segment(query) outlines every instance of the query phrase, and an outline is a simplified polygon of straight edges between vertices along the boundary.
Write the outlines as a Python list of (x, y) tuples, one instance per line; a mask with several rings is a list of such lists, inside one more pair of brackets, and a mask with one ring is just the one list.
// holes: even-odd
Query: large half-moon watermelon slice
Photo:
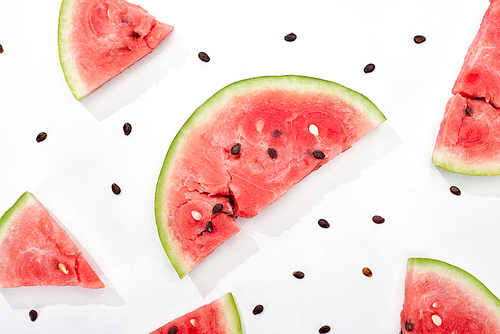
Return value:
[(232, 84), (219, 91), (196, 110), (180, 130), (169, 148), (157, 185), (155, 203), (156, 219), (160, 238), (164, 248), (179, 276), (183, 277), (217, 247), (239, 230), (235, 222), (235, 217), (252, 217), (278, 199), (295, 184), (346, 149), (385, 120), (384, 116), (372, 102), (360, 94), (333, 82), (302, 76), (270, 76), (243, 80)]
[(80, 286), (93, 289), (104, 288), (104, 285), (70, 238), (36, 198), (30, 193), (26, 192), (18, 200), (0, 219), (0, 288), (9, 288), (25, 286)]
[(212, 302), (182, 316), (164, 325), (149, 334), (181, 334), (185, 333), (194, 334), (242, 334), (241, 322), (237, 306), (231, 293), (228, 293)]
[(401, 318), (401, 332), (413, 334), (452, 334), (468, 333), (481, 334), (498, 333), (500, 329), (500, 300), (493, 295), (480, 281), (466, 271), (441, 261), (422, 258), (409, 258), (405, 283), (405, 298)]
[(77, 100), (85, 97), (100, 87), (105, 83), (148, 54), (173, 30), (172, 26), (160, 22), (141, 7), (122, 0), (63, 0), (60, 11), (58, 35), (59, 54), (62, 67), (68, 85)]

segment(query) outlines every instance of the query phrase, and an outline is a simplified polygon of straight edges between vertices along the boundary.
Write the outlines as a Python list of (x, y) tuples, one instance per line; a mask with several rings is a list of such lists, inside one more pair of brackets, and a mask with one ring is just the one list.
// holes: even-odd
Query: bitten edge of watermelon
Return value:
[(313, 91), (319, 93), (326, 93), (340, 97), (368, 115), (375, 127), (387, 119), (374, 103), (362, 94), (337, 83), (330, 81), (306, 76), (294, 75), (283, 75), (279, 76), (263, 76), (250, 78), (237, 81), (221, 89), (197, 108), (184, 124), (174, 138), (167, 152), (156, 187), (155, 200), (155, 214), (157, 227), (161, 243), (169, 259), (181, 279), (191, 270), (182, 262), (182, 255), (173, 243), (166, 228), (166, 218), (161, 212), (165, 212), (163, 200), (166, 196), (165, 192), (169, 179), (170, 166), (175, 160), (180, 148), (192, 129), (210, 119), (214, 111), (234, 97), (254, 91), (277, 88), (287, 88), (302, 91)]

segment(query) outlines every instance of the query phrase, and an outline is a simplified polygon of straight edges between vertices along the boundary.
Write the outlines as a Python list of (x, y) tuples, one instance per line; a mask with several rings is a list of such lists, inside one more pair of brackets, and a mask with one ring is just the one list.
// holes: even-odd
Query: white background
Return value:
[[(0, 41), (5, 51), (0, 56), (0, 212), (7, 211), (24, 191), (32, 191), (75, 241), (108, 288), (96, 291), (75, 287), (37, 287), (0, 290), (0, 333), (147, 333), (178, 316), (232, 291), (239, 307), (245, 333), (315, 333), (327, 323), (335, 334), (398, 333), (407, 258), (417, 256), (441, 259), (469, 271), (500, 296), (498, 231), (500, 200), (500, 178), (455, 175), (433, 166), (430, 159), (443, 112), (465, 55), (490, 1), (484, 0), (318, 0), (302, 1), (236, 0), (214, 1), (142, 0), (138, 3), (161, 21), (176, 27), (155, 51), (81, 102), (75, 100), (66, 84), (58, 59), (57, 32), (60, 1), (2, 1), (0, 13)], [(170, 142), (190, 114), (217, 90), (235, 81), (258, 75), (301, 74), (334, 81), (365, 94), (389, 119), (340, 156), (304, 180), (255, 218), (238, 220), (241, 231), (213, 253), (188, 276), (180, 281), (163, 251), (157, 234), (153, 209), (156, 182)], [(212, 58), (208, 64), (200, 61), (196, 55), (203, 50)], [(370, 221), (373, 215), (382, 215), (387, 221), (379, 226)], [(297, 33), (297, 41), (288, 44), (282, 37), (291, 32)], [(426, 35), (427, 41), (419, 46), (412, 41), (416, 34)], [(32, 323), (27, 314), (31, 308), (38, 311), (39, 319)], [(456, 184), (463, 192), (459, 197), (450, 194), (449, 187)], [(121, 128), (126, 121), (134, 126), (128, 138)], [(306, 277), (299, 281), (292, 276), (293, 270), (304, 270)], [(110, 190), (114, 181), (123, 188), (118, 197)], [(369, 63), (377, 65), (374, 72), (366, 75), (362, 69)], [(42, 144), (34, 140), (41, 130), (49, 136)], [(361, 271), (364, 266), (372, 268), (373, 278), (364, 277)], [(323, 230), (316, 222), (323, 217), (332, 227)], [(259, 303), (266, 309), (256, 317), (251, 311)]]

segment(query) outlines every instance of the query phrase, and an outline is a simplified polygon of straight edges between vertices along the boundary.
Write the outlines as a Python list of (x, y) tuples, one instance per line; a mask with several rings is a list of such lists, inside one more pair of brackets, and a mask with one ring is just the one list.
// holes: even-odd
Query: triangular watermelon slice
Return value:
[(9, 288), (25, 286), (74, 286), (79, 285), (85, 288), (99, 289), (105, 287), (73, 242), (42, 205), (31, 193), (26, 192), (18, 200), (0, 219), (0, 288)]
[(385, 120), (384, 116), (372, 102), (362, 95), (335, 83), (314, 78), (291, 76), (259, 77), (240, 81), (223, 88), (197, 109), (180, 130), (169, 148), (157, 185), (155, 203), (156, 219), (161, 242), (174, 267), (181, 278), (188, 273), (219, 245), (239, 231), (234, 217), (253, 217), (280, 197), (295, 184), (346, 149)]
[(122, 0), (63, 0), (60, 11), (58, 35), (59, 56), (66, 80), (73, 94), (77, 100), (84, 98), (140, 59), (148, 54), (173, 30), (172, 26), (160, 22), (141, 7)]
[(483, 334), (498, 333), (500, 328), (500, 300), (493, 295), (480, 281), (466, 271), (441, 261), (422, 258), (409, 258), (405, 283), (405, 298), (401, 318), (401, 333), (420, 334), (460, 334), (464, 333)]
[(193, 334), (241, 334), (242, 332), (240, 317), (235, 301), (231, 293), (228, 293), (212, 302), (182, 316), (166, 324), (149, 334), (182, 334), (186, 333)]

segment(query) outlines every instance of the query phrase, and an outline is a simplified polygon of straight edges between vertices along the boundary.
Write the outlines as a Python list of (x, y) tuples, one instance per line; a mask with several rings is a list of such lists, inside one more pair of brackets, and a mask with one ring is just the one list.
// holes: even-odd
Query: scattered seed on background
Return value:
[(372, 272), (368, 267), (364, 267), (362, 271), (364, 275), (368, 277), (372, 277), (373, 273)]
[(417, 35), (414, 37), (414, 41), (416, 44), (420, 44), (426, 41), (426, 37), (425, 37), (421, 35)]
[(43, 132), (41, 132), (37, 135), (36, 140), (37, 142), (41, 142), (45, 140), (46, 140), (47, 136), (47, 133)]
[(29, 315), (31, 321), (33, 322), (37, 319), (38, 315), (37, 311), (35, 310), (30, 310)]
[(272, 159), (277, 159), (277, 154), (276, 150), (272, 148), (268, 148), (267, 152), (268, 152), (269, 157)]
[(284, 38), (286, 40), (284, 41), (291, 42), (295, 41), (297, 37), (296, 34), (292, 33), (287, 34)]
[(455, 186), (451, 186), (450, 188), (450, 192), (455, 195), (458, 196), (462, 195), (461, 194), (461, 190), (457, 187)]
[(216, 206), (215, 204), (212, 210), (212, 215), (215, 215), (221, 213), (223, 209), (223, 205), (221, 203), (217, 203)]
[(259, 304), (260, 305), (256, 305), (253, 310), (252, 313), (255, 315), (259, 314), (263, 312), (264, 308), (263, 306)]
[(325, 158), (325, 154), (322, 151), (318, 150), (314, 150), (313, 153), (312, 153), (315, 158), (321, 160)]
[(121, 188), (115, 183), (113, 183), (111, 187), (114, 194), (119, 195), (121, 192)]
[(329, 333), (331, 329), (330, 326), (326, 325), (322, 326), (318, 331), (320, 333)]
[(303, 279), (305, 276), (304, 272), (300, 271), (294, 271), (293, 274), (294, 277), (298, 279)]
[(169, 330), (167, 334), (177, 334), (178, 332), (178, 327), (176, 326), (172, 326)]
[(0, 43), (0, 53), (3, 53), (4, 51), (3, 47)]
[(367, 64), (364, 68), (364, 73), (370, 73), (374, 71), (375, 69), (375, 65), (371, 63), (369, 64)]
[(125, 123), (123, 126), (123, 130), (125, 135), (127, 136), (130, 135), (131, 131), (132, 131), (132, 127), (130, 123)]
[(323, 228), (329, 228), (330, 226), (329, 222), (327, 220), (323, 219), (319, 219), (318, 221), (318, 225)]
[(206, 54), (208, 53), (203, 52), (199, 52), (198, 55), (199, 59), (203, 61), (204, 62), (208, 62), (210, 61), (210, 57)]
[(238, 155), (240, 152), (241, 146), (242, 145), (238, 143), (234, 145), (231, 149), (231, 154), (234, 155)]
[(410, 321), (406, 321), (405, 323), (405, 327), (406, 331), (412, 331), (413, 329), (413, 325)]
[(372, 221), (377, 224), (381, 224), (385, 222), (385, 219), (382, 217), (378, 215), (376, 215), (372, 217)]

